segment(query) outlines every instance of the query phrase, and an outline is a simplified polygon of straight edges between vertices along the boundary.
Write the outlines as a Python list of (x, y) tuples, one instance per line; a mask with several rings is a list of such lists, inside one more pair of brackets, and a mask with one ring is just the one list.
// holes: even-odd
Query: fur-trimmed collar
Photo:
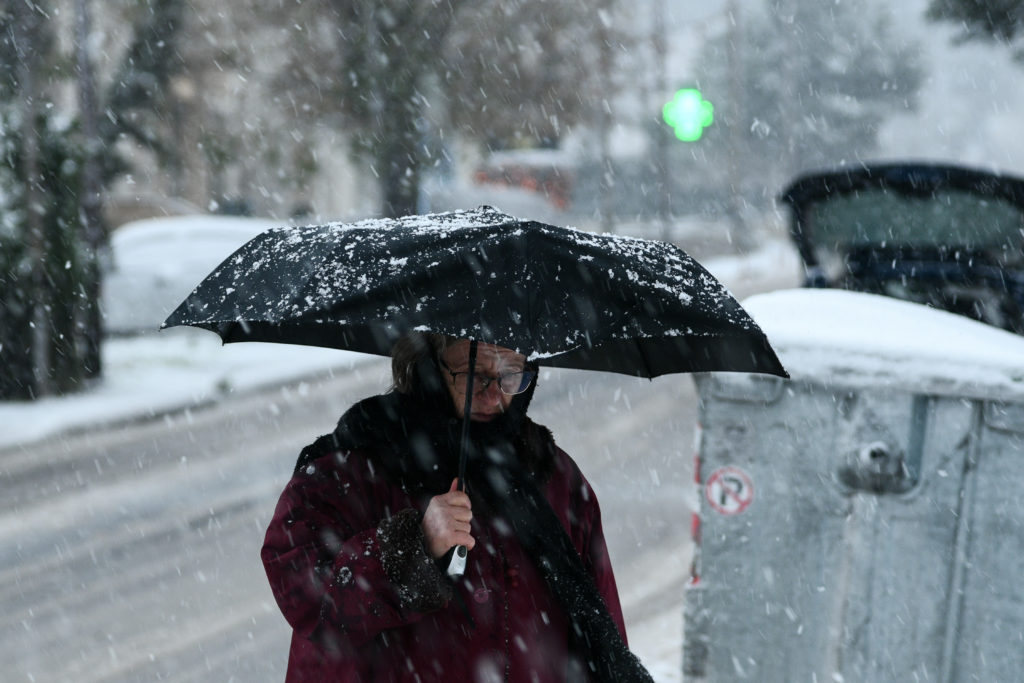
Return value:
[[(406, 395), (390, 393), (367, 398), (357, 403), (342, 416), (334, 432), (321, 437), (303, 450), (296, 465), (296, 472), (315, 459), (337, 450), (365, 450), (373, 462), (398, 484), (411, 492), (446, 490), (457, 473), (462, 421), (442, 413)], [(516, 423), (519, 429), (510, 437), (502, 427), (487, 429), (490, 425), (472, 425), (467, 477), (471, 482), (488, 465), (499, 464), (503, 458), (512, 457), (542, 485), (549, 479), (554, 467), (556, 447), (550, 430), (523, 415)]]

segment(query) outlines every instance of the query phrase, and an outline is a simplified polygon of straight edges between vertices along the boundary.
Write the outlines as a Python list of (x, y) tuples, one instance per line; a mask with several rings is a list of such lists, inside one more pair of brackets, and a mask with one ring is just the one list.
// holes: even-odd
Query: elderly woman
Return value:
[[(625, 645), (625, 630), (595, 494), (572, 459), (554, 444), (551, 432), (526, 417), (538, 371), (523, 355), (502, 347), (478, 342), (472, 385), (467, 387), (471, 342), (426, 334), (403, 337), (392, 352), (393, 391), (358, 402), (341, 418), (335, 431), (304, 448), (267, 532), (262, 557), (274, 595), (293, 632), (287, 681), (484, 681), (651, 680)], [(467, 390), (472, 393), (464, 492), (455, 487)], [(470, 549), (463, 576), (448, 577), (446, 558), (457, 545)]]

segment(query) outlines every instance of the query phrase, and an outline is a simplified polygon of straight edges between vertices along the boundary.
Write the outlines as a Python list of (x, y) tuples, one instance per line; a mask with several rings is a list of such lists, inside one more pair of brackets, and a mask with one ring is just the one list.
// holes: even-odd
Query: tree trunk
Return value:
[(382, 106), (379, 115), (380, 126), (376, 154), (382, 186), (383, 214), (388, 217), (398, 217), (418, 213), (420, 178), (422, 163), (419, 147), (420, 136), (417, 127), (417, 114), (415, 110), (418, 99), (415, 86), (417, 73), (403, 73), (388, 83), (385, 87), (377, 89)]
[(381, 179), (383, 201), (382, 212), (386, 217), (399, 217), (417, 213), (419, 201), (420, 165), (410, 144), (404, 137), (383, 140), (378, 151), (378, 162), (382, 168)]
[(88, 46), (91, 24), (89, 0), (76, 0), (76, 47), (78, 70), (77, 87), (84, 148), (81, 189), (79, 197), (79, 209), (84, 237), (85, 249), (82, 273), (84, 280), (81, 294), (82, 360), (85, 377), (94, 378), (101, 374), (101, 349), (102, 327), (100, 302), (102, 273), (101, 256), (107, 248), (107, 231), (103, 221), (102, 200), (103, 183), (99, 155), (102, 151), (97, 118), (95, 80)]
[[(600, 166), (601, 170), (599, 208), (602, 232), (613, 233), (615, 228), (615, 186), (615, 171), (610, 149), (610, 139), (612, 124), (611, 102), (614, 96), (614, 87), (612, 81), (612, 71), (613, 61), (611, 41), (608, 30), (603, 17), (598, 16), (599, 28), (597, 32), (598, 44), (598, 70), (600, 77), (601, 98), (598, 118)], [(605, 6), (602, 10), (607, 11), (609, 7)]]
[(32, 308), (29, 319), (28, 348), (24, 358), (31, 366), (31, 385), (25, 388), (28, 397), (35, 398), (53, 393), (51, 383), (50, 332), (50, 290), (43, 265), (48, 247), (44, 219), (44, 195), (42, 189), (39, 124), (39, 98), (36, 76), (39, 65), (39, 53), (32, 47), (39, 42), (43, 18), (35, 8), (25, 3), (14, 3), (14, 11), (21, 13), (14, 25), (22, 27), (22, 37), (17, 43), (18, 75), (21, 103), (22, 176), (24, 180), (28, 261), (31, 265), (29, 292), (24, 301)]

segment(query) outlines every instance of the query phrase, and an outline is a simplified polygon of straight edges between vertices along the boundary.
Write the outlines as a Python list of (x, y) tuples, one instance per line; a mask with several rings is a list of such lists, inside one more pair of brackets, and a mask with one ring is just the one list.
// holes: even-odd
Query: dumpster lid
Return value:
[(957, 315), (918, 304), (882, 296), (842, 290), (820, 289), (794, 289), (753, 296), (743, 301), (743, 305), (763, 329), (793, 379), (857, 387), (882, 386), (919, 393), (1014, 401), (1024, 400), (1024, 337)]

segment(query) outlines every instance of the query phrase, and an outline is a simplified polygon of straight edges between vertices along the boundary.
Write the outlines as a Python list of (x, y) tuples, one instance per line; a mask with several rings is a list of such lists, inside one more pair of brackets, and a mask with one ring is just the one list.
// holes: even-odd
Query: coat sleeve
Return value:
[[(424, 550), (419, 511), (411, 506), (390, 514), (391, 487), (373, 475), (372, 469), (355, 465), (335, 466), (356, 455), (331, 454), (307, 465), (291, 479), (282, 494), (265, 538), (261, 554), (270, 585), (282, 613), (298, 635), (348, 651), (361, 646), (385, 630), (416, 622), (426, 613), (443, 606), (451, 596), (451, 584)], [(337, 637), (345, 642), (330, 642)]]

